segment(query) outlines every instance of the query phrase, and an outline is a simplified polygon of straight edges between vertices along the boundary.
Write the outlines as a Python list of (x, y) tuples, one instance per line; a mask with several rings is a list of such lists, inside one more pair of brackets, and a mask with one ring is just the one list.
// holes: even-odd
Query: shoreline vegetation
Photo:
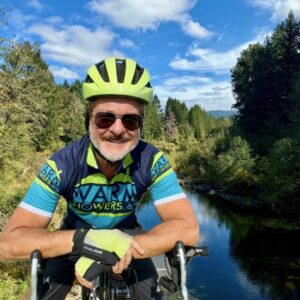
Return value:
[(293, 211), (289, 210), (285, 211), (279, 211), (271, 207), (266, 205), (262, 202), (252, 197), (249, 197), (236, 194), (231, 194), (227, 193), (224, 189), (205, 184), (190, 181), (185, 179), (179, 178), (178, 180), (183, 187), (194, 192), (203, 194), (208, 196), (213, 201), (222, 201), (222, 204), (233, 207), (244, 213), (254, 213), (258, 215), (265, 215), (270, 217), (283, 218), (289, 218), (292, 220), (300, 222), (300, 217), (298, 211)]

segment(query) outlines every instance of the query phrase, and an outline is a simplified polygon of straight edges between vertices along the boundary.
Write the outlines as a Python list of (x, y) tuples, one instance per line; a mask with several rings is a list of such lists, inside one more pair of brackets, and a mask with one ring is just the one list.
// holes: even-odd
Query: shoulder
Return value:
[(160, 152), (156, 147), (142, 140), (140, 140), (138, 144), (135, 148), (131, 153), (131, 156), (135, 164), (144, 169), (151, 169), (151, 168), (155, 155)]
[(151, 184), (159, 177), (163, 174), (166, 174), (166, 172), (172, 170), (172, 167), (167, 157), (164, 152), (160, 150), (156, 147), (146, 142), (141, 140), (137, 146), (132, 153), (132, 157), (135, 163), (138, 164), (144, 173), (148, 174)]
[(159, 150), (159, 149), (152, 145), (142, 140), (140, 140), (138, 144), (132, 152), (132, 154), (133, 158), (137, 156), (146, 156), (150, 154), (154, 154), (160, 151)]
[(37, 178), (49, 186), (54, 191), (61, 194), (62, 192), (70, 182), (73, 182), (72, 179), (76, 180), (75, 179), (78, 169), (85, 164), (89, 140), (88, 136), (84, 136), (78, 140), (77, 140), (61, 149), (57, 151), (50, 157), (37, 175)]
[(57, 151), (51, 156), (50, 160), (52, 160), (61, 165), (68, 164), (74, 162), (79, 162), (82, 156), (86, 157), (86, 151), (87, 151), (90, 140), (88, 135), (84, 135), (84, 136), (68, 145)]

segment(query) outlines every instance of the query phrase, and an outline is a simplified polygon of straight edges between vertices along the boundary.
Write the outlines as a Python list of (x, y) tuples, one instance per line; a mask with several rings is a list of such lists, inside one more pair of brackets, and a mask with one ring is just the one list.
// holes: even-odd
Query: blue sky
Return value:
[(65, 78), (70, 82), (76, 79), (82, 80), (89, 65), (98, 62), (107, 56), (132, 57), (151, 72), (153, 87), (163, 106), (169, 96), (184, 101), (188, 107), (198, 104), (206, 110), (231, 109), (234, 99), (231, 89), (230, 72), (241, 52), (251, 43), (264, 41), (265, 37), (273, 31), (277, 24), (286, 18), (289, 10), (293, 9), (295, 16), (300, 17), (300, 0), (135, 0), (103, 0), (79, 1), (13, 0), (5, 0), (0, 2), (10, 13), (7, 18), (7, 26), (1, 28), (0, 36), (13, 37), (20, 41), (27, 40), (36, 42), (40, 45), (43, 58), (45, 59), (57, 82), (62, 82)]

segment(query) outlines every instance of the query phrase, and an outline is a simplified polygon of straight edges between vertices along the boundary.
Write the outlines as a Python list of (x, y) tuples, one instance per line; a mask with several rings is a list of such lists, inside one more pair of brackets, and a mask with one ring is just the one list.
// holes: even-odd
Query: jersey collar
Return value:
[[(89, 144), (87, 154), (87, 160), (86, 158), (87, 165), (96, 169), (99, 169), (95, 156), (93, 149), (92, 143), (90, 141)], [(123, 158), (122, 163), (122, 167), (125, 169), (130, 165), (133, 163), (133, 159), (130, 152)]]

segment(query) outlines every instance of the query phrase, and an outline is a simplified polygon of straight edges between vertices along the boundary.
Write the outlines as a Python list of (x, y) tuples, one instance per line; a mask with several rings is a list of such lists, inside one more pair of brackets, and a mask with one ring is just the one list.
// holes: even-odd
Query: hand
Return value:
[(119, 274), (121, 273), (128, 267), (132, 260), (134, 251), (135, 250), (138, 254), (142, 255), (144, 254), (144, 250), (143, 249), (139, 243), (133, 239), (132, 238), (131, 245), (131, 246), (121, 260), (116, 263), (112, 268), (112, 271), (115, 273)]
[[(89, 288), (92, 288), (92, 281), (97, 277), (100, 272), (112, 270), (114, 273), (120, 273), (128, 267), (132, 260), (133, 255), (133, 251), (135, 251), (142, 255), (144, 254), (144, 250), (138, 242), (132, 240), (130, 247), (121, 260), (114, 265), (106, 265), (98, 261), (82, 256), (77, 262), (75, 266), (75, 274), (79, 283)], [(109, 253), (112, 255), (114, 254)]]
[(110, 261), (112, 260), (107, 261), (107, 259), (111, 259), (113, 257), (106, 257), (108, 252), (115, 254), (118, 259), (122, 258), (128, 250), (131, 244), (132, 236), (124, 233), (119, 230), (115, 229), (111, 230), (81, 229), (77, 229), (74, 234), (73, 239), (74, 246), (73, 247), (72, 252), (77, 254), (83, 256), (96, 260), (105, 261), (106, 264), (114, 265), (118, 260)]
[(75, 275), (77, 280), (80, 285), (85, 287), (89, 289), (92, 289), (93, 288), (93, 284), (92, 282), (87, 280), (82, 277), (76, 272), (75, 271)]

